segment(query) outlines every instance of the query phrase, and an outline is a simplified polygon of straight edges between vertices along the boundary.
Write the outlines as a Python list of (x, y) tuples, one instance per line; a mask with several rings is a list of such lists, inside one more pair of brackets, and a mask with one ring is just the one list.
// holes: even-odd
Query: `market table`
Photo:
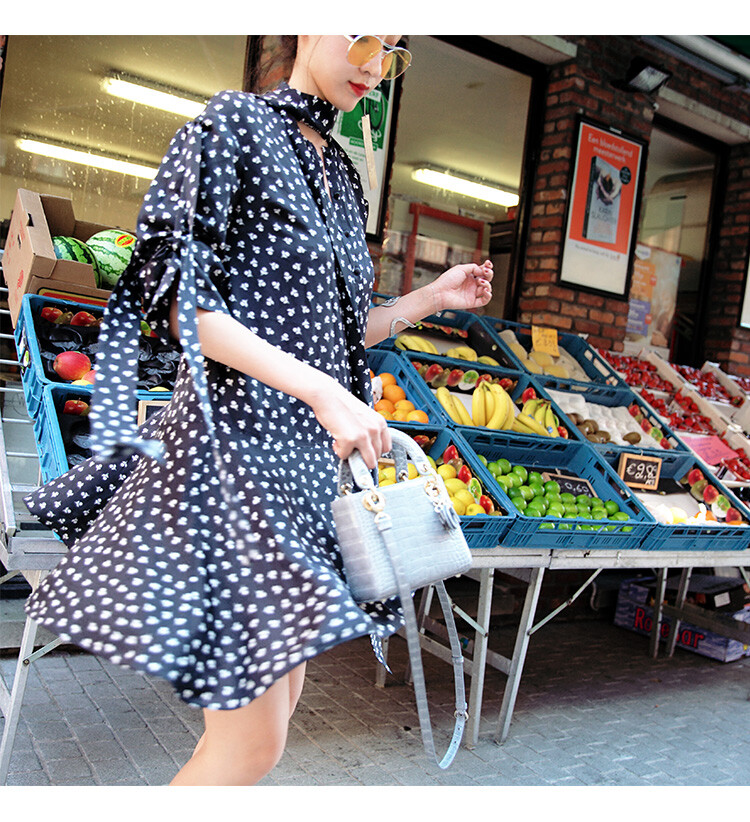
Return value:
[[(674, 551), (505, 548), (497, 548), (472, 550), (473, 568), (465, 575), (479, 582), (477, 616), (475, 620), (454, 604), (455, 613), (475, 630), (470, 658), (464, 657), (464, 673), (471, 677), (468, 712), (464, 743), (469, 748), (475, 747), (478, 741), (486, 669), (488, 665), (506, 674), (507, 678), (494, 741), (502, 743), (507, 739), (531, 636), (578, 597), (600, 572), (606, 569), (657, 569), (657, 589), (650, 639), (650, 654), (656, 658), (663, 615), (668, 615), (677, 620), (684, 619), (706, 628), (723, 632), (734, 631), (734, 638), (750, 645), (750, 625), (736, 621), (736, 628), (709, 612), (698, 613), (698, 609), (684, 602), (691, 569), (695, 567), (739, 568), (746, 581), (750, 582), (743, 566), (750, 565), (750, 549), (734, 551)], [(495, 571), (499, 571), (526, 582), (527, 588), (512, 656), (508, 658), (489, 649), (490, 620)], [(539, 621), (535, 622), (537, 606), (545, 570), (592, 570), (592, 574), (566, 602)], [(418, 615), (421, 631), (420, 640), (423, 650), (451, 663), (450, 648), (424, 632), (447, 636), (440, 624), (429, 617), (432, 587), (423, 590)], [(663, 605), (668, 569), (683, 569), (675, 606)], [(673, 653), (678, 630), (676, 622), (666, 647), (669, 656)], [(384, 685), (385, 671), (379, 670), (375, 680), (378, 685)]]

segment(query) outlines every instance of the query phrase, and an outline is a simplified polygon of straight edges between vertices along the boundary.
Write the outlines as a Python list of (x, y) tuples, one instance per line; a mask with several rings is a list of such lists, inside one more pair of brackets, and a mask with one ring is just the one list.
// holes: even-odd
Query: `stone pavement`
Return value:
[[(472, 750), (461, 748), (451, 769), (442, 772), (429, 762), (422, 748), (412, 689), (401, 681), (406, 655), (405, 642), (398, 637), (391, 642), (390, 661), (394, 672), (384, 689), (374, 686), (375, 665), (368, 639), (348, 643), (310, 662), (301, 702), (291, 724), (287, 750), (277, 769), (261, 784), (273, 786), (750, 786), (750, 658), (723, 664), (678, 648), (673, 659), (648, 657), (648, 640), (601, 619), (564, 621), (558, 617), (533, 635), (508, 740), (499, 746), (492, 739), (504, 685), (505, 675), (488, 668), (480, 743)], [(16, 786), (156, 786), (165, 785), (188, 757), (202, 730), (201, 713), (179, 702), (165, 683), (117, 668), (90, 655), (68, 649), (58, 649), (33, 663), (7, 783)], [(452, 724), (452, 680), (449, 665), (426, 653), (424, 659), (438, 750), (444, 750)], [(500, 627), (493, 635), (493, 646), (507, 655), (514, 639), (513, 627)], [(15, 658), (7, 653), (0, 658), (0, 670), (6, 680), (14, 674)]]

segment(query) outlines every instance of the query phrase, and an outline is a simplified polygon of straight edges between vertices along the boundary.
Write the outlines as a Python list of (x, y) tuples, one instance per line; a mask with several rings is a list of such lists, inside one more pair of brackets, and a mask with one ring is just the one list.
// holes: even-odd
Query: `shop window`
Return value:
[[(532, 80), (527, 74), (431, 36), (411, 36), (408, 43), (414, 59), (403, 80), (394, 150), (387, 227), (384, 236), (379, 288), (386, 293), (401, 293), (428, 283), (450, 264), (471, 261), (476, 256), (493, 258), (496, 273), (493, 302), (485, 310), (494, 316), (503, 316), (514, 225), (515, 204), (522, 184), (524, 149)], [(450, 174), (506, 193), (503, 205), (477, 196), (457, 193), (435, 178), (437, 186), (416, 180), (412, 173), (421, 168)], [(413, 269), (409, 257), (409, 237), (415, 227), (415, 205), (421, 205), (413, 247)], [(456, 42), (473, 38), (453, 38)]]
[[(104, 87), (109, 80), (126, 80), (137, 86), (164, 91), (194, 103), (198, 112), (208, 98), (224, 88), (242, 88), (246, 36), (9, 36), (7, 42), (0, 108), (0, 220), (8, 220), (18, 188), (71, 198), (77, 219), (129, 229), (133, 229), (143, 196), (173, 134), (194, 115), (189, 108), (176, 113), (116, 96)], [(61, 148), (137, 164), (144, 169), (115, 171), (52, 156)]]
[(704, 269), (708, 253), (713, 192), (719, 158), (716, 150), (678, 133), (655, 126), (650, 141), (639, 230), (630, 296), (630, 309), (626, 339), (635, 344), (655, 347), (675, 362), (700, 366), (702, 354), (700, 339)]

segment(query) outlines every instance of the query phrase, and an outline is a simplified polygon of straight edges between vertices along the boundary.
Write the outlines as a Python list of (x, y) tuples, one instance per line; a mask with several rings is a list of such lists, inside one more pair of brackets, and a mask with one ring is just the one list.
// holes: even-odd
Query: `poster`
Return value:
[(581, 287), (623, 296), (627, 293), (636, 217), (638, 209), (645, 152), (643, 143), (625, 136), (619, 132), (579, 119), (573, 178), (571, 182), (567, 222), (559, 281)]
[(635, 252), (629, 298), (629, 310), (626, 331), (626, 339), (648, 345), (663, 347), (669, 347), (674, 324), (679, 281), (682, 264), (682, 256), (642, 244), (638, 244)]
[[(391, 147), (396, 85), (395, 81), (384, 80), (361, 100), (351, 112), (341, 112), (338, 116), (333, 128), (333, 136), (346, 152), (356, 167), (362, 181), (364, 194), (369, 203), (369, 214), (366, 229), (367, 234), (379, 239), (382, 232)], [(364, 113), (369, 114), (377, 182), (376, 188), (370, 189), (365, 153), (363, 131), (361, 121)]]

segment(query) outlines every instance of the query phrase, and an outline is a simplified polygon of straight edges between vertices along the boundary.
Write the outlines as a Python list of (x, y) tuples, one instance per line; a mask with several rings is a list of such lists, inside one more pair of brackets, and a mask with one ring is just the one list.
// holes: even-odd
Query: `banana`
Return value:
[(487, 383), (482, 381), (485, 410), (485, 426), (490, 419), (491, 419), (494, 414), (497, 402), (495, 394)]
[(511, 396), (508, 394), (510, 401), (508, 404), (507, 416), (506, 417), (501, 425), (501, 429), (509, 430), (511, 429), (516, 416), (516, 410), (517, 408)]
[(442, 386), (436, 390), (436, 396), (441, 405), (453, 422), (458, 424), (462, 424), (459, 413), (454, 404), (453, 397), (446, 387)]
[(419, 335), (407, 334), (400, 334), (395, 341), (395, 346), (401, 350), (413, 350), (433, 354), (439, 353), (433, 343), (420, 337)]
[(551, 408), (551, 404), (548, 404), (546, 410), (544, 424), (550, 436), (555, 437), (560, 436), (557, 430), (558, 424), (557, 419)]
[(527, 400), (523, 405), (522, 409), (522, 413), (533, 417), (538, 406), (541, 400), (535, 398)]
[(451, 396), (455, 408), (458, 416), (460, 425), (469, 426), (473, 426), (474, 423), (472, 418), (464, 404), (459, 398)]
[(486, 424), (487, 428), (500, 429), (507, 416), (508, 410), (508, 403), (512, 403), (511, 398), (501, 386), (492, 383), (488, 389), (494, 394), (495, 402), (495, 406), (493, 414)]
[(534, 433), (543, 436), (548, 436), (547, 430), (538, 422), (533, 418), (521, 413), (516, 418), (516, 420), (524, 425)]
[(484, 393), (482, 389), (482, 383), (480, 383), (474, 387), (472, 394), (472, 410), (471, 415), (475, 425), (483, 426), (486, 424), (485, 407), (485, 400)]
[(459, 347), (454, 347), (445, 352), (445, 356), (453, 358), (476, 362), (478, 358), (477, 352), (467, 346), (457, 346)]
[(536, 407), (533, 414), (529, 414), (537, 423), (546, 428), (546, 412), (549, 405), (548, 401), (544, 400), (541, 400)]
[(510, 430), (520, 433), (529, 435), (535, 433), (527, 426), (516, 416), (512, 422)]

